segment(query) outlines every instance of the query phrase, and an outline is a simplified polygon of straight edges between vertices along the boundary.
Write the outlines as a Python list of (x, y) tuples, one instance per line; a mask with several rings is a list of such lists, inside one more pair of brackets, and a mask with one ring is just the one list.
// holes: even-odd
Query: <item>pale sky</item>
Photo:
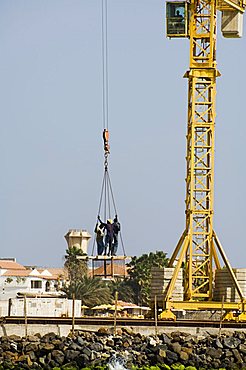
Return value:
[[(70, 228), (87, 229), (92, 235), (95, 226), (103, 173), (102, 114), (101, 4), (101, 0), (0, 0), (0, 114), (1, 130), (0, 161), (2, 170), (0, 200), (1, 209), (0, 226), (1, 257), (16, 257), (18, 263), (47, 266), (62, 266), (66, 247), (64, 235)], [(187, 80), (182, 78), (189, 65), (189, 41), (185, 39), (170, 40), (165, 37), (165, 3), (161, 0), (108, 0), (109, 94), (109, 123), (111, 151), (110, 173), (127, 255), (138, 255), (161, 249), (170, 256), (185, 226), (185, 200), (187, 100)], [(215, 230), (233, 267), (246, 267), (245, 220), (246, 197), (245, 146), (246, 129), (245, 114), (245, 89), (246, 35), (241, 39), (223, 39), (218, 26), (217, 62), (222, 76), (218, 79), (216, 133), (215, 179)]]

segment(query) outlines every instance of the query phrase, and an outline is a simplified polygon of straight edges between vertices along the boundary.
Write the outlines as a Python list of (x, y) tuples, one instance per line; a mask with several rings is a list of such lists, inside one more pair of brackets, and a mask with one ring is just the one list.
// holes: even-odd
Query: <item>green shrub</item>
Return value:
[(182, 364), (178, 363), (177, 364), (173, 364), (171, 365), (171, 369), (176, 370), (184, 370), (185, 368), (186, 367)]

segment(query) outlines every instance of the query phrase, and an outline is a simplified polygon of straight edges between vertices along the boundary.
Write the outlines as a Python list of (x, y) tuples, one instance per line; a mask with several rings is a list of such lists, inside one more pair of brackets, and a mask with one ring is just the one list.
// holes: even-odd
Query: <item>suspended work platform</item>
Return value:
[(92, 278), (96, 278), (98, 277), (102, 279), (112, 280), (116, 279), (120, 279), (122, 280), (127, 277), (127, 264), (131, 258), (127, 256), (110, 256), (99, 255), (95, 256), (80, 256), (76, 257), (79, 259), (87, 260), (89, 264), (89, 272)]
[(119, 279), (123, 279), (127, 277), (127, 268), (126, 264), (127, 262), (127, 258), (129, 261), (129, 257), (123, 256), (96, 256), (91, 258), (92, 264), (92, 276), (94, 277), (98, 277), (106, 279), (113, 279), (117, 278)]

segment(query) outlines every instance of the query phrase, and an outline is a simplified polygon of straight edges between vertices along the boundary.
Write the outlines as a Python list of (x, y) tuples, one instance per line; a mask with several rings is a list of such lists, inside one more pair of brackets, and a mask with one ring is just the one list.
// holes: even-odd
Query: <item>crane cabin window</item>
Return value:
[(185, 2), (166, 2), (166, 33), (167, 37), (188, 37), (188, 4)]

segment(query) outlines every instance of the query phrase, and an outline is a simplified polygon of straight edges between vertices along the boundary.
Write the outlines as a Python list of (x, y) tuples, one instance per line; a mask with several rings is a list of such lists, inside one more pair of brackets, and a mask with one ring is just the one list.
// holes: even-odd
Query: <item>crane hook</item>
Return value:
[(109, 137), (109, 131), (106, 129), (104, 129), (103, 134), (104, 145), (104, 149), (105, 163), (104, 161), (105, 170), (107, 170), (108, 164), (108, 155), (110, 154)]

